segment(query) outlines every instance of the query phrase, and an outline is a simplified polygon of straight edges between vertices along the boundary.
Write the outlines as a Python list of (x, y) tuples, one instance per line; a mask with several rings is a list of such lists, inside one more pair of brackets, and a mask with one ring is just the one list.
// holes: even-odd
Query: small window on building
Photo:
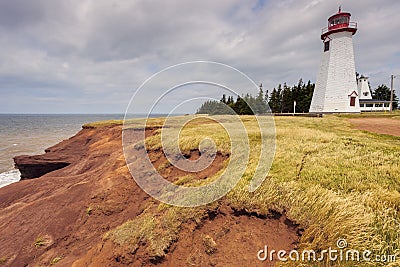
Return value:
[(385, 107), (389, 107), (391, 105), (389, 103), (385, 103), (384, 105)]
[(366, 107), (373, 107), (373, 104), (366, 104)]
[(360, 104), (360, 107), (365, 107), (365, 104)]
[(324, 44), (324, 52), (329, 51), (330, 47), (330, 41), (326, 41)]
[(363, 94), (364, 96), (368, 96), (370, 94), (368, 92), (364, 92)]
[(383, 104), (381, 103), (377, 103), (376, 102), (375, 107), (383, 107)]
[(350, 100), (350, 106), (353, 107), (355, 106), (356, 101), (356, 97), (351, 97)]

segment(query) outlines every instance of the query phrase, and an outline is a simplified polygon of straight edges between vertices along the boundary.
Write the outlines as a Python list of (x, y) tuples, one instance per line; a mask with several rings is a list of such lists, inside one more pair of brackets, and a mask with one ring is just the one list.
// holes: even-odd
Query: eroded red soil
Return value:
[[(68, 161), (68, 166), (48, 173), (38, 178), (25, 180), (0, 189), (0, 260), (4, 266), (49, 266), (53, 260), (59, 258), (56, 266), (150, 266), (156, 264), (162, 266), (253, 266), (257, 264), (256, 253), (266, 245), (279, 249), (294, 248), (298, 240), (297, 227), (282, 216), (264, 217), (238, 212), (226, 207), (221, 207), (218, 212), (203, 221), (200, 225), (188, 222), (183, 225), (178, 238), (171, 246), (165, 258), (155, 262), (146, 256), (141, 244), (135, 253), (124, 247), (120, 247), (109, 240), (101, 239), (106, 232), (139, 215), (151, 203), (158, 204), (136, 185), (127, 168), (121, 145), (121, 126), (83, 129), (75, 136), (48, 149), (45, 155), (30, 157), (31, 163), (37, 160), (53, 160)], [(198, 174), (197, 179), (204, 179), (223, 168), (223, 162), (228, 159), (227, 155), (217, 154), (215, 162), (208, 168)], [(186, 173), (171, 167), (166, 167), (161, 172), (168, 180), (175, 180)], [(165, 157), (161, 151), (152, 151), (156, 168), (165, 162)], [(215, 242), (215, 249), (211, 253), (206, 251), (205, 239)], [(192, 160), (199, 157), (198, 151), (192, 151), (187, 157)], [(124, 253), (129, 253), (125, 257), (133, 260), (124, 262), (120, 260)], [(150, 136), (153, 130), (149, 130), (145, 135)]]

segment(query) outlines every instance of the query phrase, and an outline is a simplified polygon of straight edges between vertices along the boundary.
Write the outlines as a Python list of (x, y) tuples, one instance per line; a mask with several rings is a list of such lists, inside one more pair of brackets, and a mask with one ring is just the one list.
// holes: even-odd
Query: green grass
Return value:
[[(348, 121), (348, 116), (338, 116), (330, 115), (323, 118), (288, 117), (275, 117), (277, 148), (273, 164), (268, 177), (261, 186), (253, 194), (248, 191), (249, 182), (256, 168), (260, 137), (258, 129), (249, 115), (243, 117), (250, 138), (251, 150), (251, 157), (244, 176), (233, 190), (222, 199), (204, 207), (192, 208), (180, 208), (162, 204), (157, 207), (150, 208), (134, 219), (109, 232), (106, 236), (118, 244), (131, 244), (137, 247), (139, 243), (146, 243), (149, 255), (164, 256), (170, 245), (176, 240), (182, 224), (188, 221), (200, 222), (205, 218), (207, 210), (214, 210), (223, 202), (235, 208), (266, 215), (271, 210), (287, 213), (288, 218), (298, 223), (305, 229), (299, 244), (300, 249), (313, 249), (317, 250), (334, 247), (338, 238), (345, 238), (352, 249), (365, 250), (372, 250), (374, 254), (395, 254), (400, 260), (400, 138), (386, 135), (381, 135), (355, 130)], [(227, 135), (219, 125), (208, 123), (206, 128), (200, 123), (208, 120), (200, 119), (195, 124), (186, 126), (181, 133), (181, 149), (185, 151), (197, 148), (203, 137), (210, 137), (215, 141), (218, 151), (229, 154), (231, 149)], [(148, 138), (145, 144), (151, 149), (160, 149), (160, 130), (156, 135)], [(179, 182), (191, 185), (200, 185), (217, 178), (216, 174), (205, 181), (197, 182), (187, 178)], [(389, 116), (396, 117), (400, 115), (397, 111)], [(152, 120), (153, 126), (163, 121)], [(341, 266), (351, 266), (341, 263)], [(226, 115), (225, 120), (231, 119)]]

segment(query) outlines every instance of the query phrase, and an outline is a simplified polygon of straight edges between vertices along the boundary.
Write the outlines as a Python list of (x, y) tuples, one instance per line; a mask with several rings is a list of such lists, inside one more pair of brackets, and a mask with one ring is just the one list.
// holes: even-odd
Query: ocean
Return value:
[[(32, 155), (44, 153), (44, 149), (54, 145), (65, 139), (67, 139), (75, 134), (81, 129), (83, 124), (90, 122), (106, 120), (123, 119), (123, 114), (60, 114), (48, 114), (44, 115), (40, 114), (0, 114), (0, 188), (9, 184), (20, 180), (20, 174), (18, 170), (14, 168), (13, 157), (19, 155)], [(144, 117), (139, 114), (138, 117)]]

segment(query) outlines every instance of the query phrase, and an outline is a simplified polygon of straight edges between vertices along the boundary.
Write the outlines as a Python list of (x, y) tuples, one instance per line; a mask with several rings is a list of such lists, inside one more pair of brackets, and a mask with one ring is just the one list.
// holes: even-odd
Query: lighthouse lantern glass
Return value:
[(338, 25), (346, 24), (348, 25), (350, 20), (349, 16), (339, 16), (334, 18), (329, 21), (329, 27), (335, 26)]

